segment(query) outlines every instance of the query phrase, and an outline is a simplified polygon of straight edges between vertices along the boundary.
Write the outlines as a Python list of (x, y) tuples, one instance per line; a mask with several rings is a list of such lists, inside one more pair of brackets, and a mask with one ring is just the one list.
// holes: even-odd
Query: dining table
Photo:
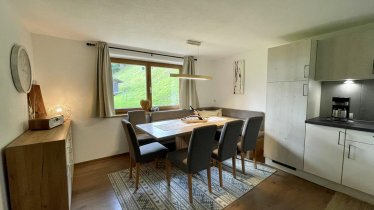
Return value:
[(215, 117), (209, 117), (204, 119), (204, 122), (195, 122), (193, 123), (185, 121), (182, 119), (174, 119), (154, 122), (135, 125), (138, 129), (148, 134), (158, 141), (162, 142), (165, 139), (169, 139), (174, 136), (176, 140), (176, 148), (179, 149), (187, 148), (190, 137), (192, 132), (194, 128), (196, 128), (208, 125), (212, 125), (213, 124), (218, 126), (216, 127), (223, 127), (226, 122), (229, 122), (234, 120), (238, 120), (237, 118), (227, 117), (219, 117), (213, 116)]

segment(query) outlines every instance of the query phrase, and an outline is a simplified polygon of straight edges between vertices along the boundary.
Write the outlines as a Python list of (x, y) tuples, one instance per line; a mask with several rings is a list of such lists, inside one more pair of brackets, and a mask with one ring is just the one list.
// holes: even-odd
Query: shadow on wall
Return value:
[(336, 21), (332, 23), (323, 25), (309, 29), (300, 31), (294, 33), (286, 34), (282, 36), (279, 37), (279, 38), (289, 42), (311, 37), (329, 33), (334, 32), (345, 29), (367, 24), (372, 23), (374, 22), (374, 15), (363, 17), (347, 20)]
[(124, 132), (122, 127), (121, 122), (122, 117), (102, 118), (94, 117), (96, 118), (82, 119), (72, 119), (73, 127), (74, 149), (75, 163), (78, 163), (101, 158), (119, 154), (127, 152), (128, 150), (127, 144), (125, 138)]
[(116, 147), (117, 149), (116, 154), (120, 154), (126, 152), (124, 153), (128, 152), (128, 146), (127, 139), (125, 137), (124, 129), (123, 129), (121, 121), (122, 119), (122, 117), (119, 117), (115, 119), (118, 119), (118, 124), (120, 131), (117, 138), (121, 140), (119, 141), (118, 142), (118, 146)]
[[(94, 87), (94, 92), (92, 100), (91, 118), (92, 117), (94, 118), (98, 116), (98, 112), (97, 107), (98, 102), (97, 91), (98, 93), (97, 86), (97, 75), (95, 72), (95, 76), (93, 81), (92, 82), (92, 87)], [(97, 72), (97, 70), (95, 67), (94, 71)], [(96, 59), (95, 62), (97, 62)]]

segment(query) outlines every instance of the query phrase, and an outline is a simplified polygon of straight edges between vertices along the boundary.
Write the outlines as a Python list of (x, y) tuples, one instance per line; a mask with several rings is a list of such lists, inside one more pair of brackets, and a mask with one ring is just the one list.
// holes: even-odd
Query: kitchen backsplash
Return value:
[(329, 117), (331, 114), (332, 101), (332, 97), (350, 97), (351, 103), (350, 112), (354, 114), (354, 119), (359, 120), (374, 121), (374, 80), (358, 80), (351, 84), (344, 84), (344, 81), (332, 82), (322, 82), (320, 116), (325, 117)]

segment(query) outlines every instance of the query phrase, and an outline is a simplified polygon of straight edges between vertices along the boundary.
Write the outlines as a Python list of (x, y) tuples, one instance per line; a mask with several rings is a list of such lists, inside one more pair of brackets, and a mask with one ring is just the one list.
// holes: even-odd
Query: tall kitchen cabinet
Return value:
[[(307, 109), (309, 103), (308, 96), (311, 92), (309, 78), (314, 78), (315, 42), (311, 40), (300, 41), (268, 49), (267, 94), (267, 101), (265, 119), (265, 134), (264, 153), (265, 157), (283, 164), (299, 169), (303, 169), (304, 144), (305, 134), (305, 121), (309, 112)], [(310, 117), (318, 116), (319, 113), (312, 113)]]

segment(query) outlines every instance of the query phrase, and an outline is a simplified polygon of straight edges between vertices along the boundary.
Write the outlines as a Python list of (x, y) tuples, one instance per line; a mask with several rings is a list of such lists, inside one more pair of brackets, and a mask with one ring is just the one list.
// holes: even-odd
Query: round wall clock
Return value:
[(10, 59), (11, 67), (11, 72), (14, 84), (18, 92), (23, 93), (27, 93), (30, 91), (32, 82), (32, 76), (31, 67), (29, 59), (27, 52), (24, 47), (21, 46), (17, 44), (16, 44), (12, 47), (11, 54), (11, 61)]

